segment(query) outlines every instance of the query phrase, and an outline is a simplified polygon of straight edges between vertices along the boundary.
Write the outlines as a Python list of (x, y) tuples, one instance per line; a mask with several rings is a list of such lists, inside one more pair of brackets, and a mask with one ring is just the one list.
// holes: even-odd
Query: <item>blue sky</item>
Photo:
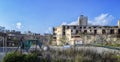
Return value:
[(78, 16), (82, 14), (86, 16), (88, 16), (90, 25), (91, 24), (106, 25), (117, 25), (118, 18), (119, 20), (120, 18), (120, 13), (119, 15), (120, 7), (119, 8), (120, 4), (119, 5), (120, 0), (0, 0), (0, 26), (3, 26), (7, 28), (5, 29), (9, 29), (11, 30), (13, 29), (24, 32), (29, 30), (33, 32), (40, 33), (44, 34), (42, 33), (50, 32), (52, 27), (61, 25), (62, 24), (76, 24)]

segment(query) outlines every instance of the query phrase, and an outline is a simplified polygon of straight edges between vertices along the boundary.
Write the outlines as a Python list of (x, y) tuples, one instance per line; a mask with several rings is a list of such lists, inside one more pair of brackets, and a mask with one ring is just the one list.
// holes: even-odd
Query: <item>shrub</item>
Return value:
[(77, 50), (73, 49), (69, 49), (65, 50), (61, 50), (63, 51), (59, 50), (51, 50), (48, 52), (49, 51), (44, 52), (46, 51), (42, 51), (39, 53), (43, 54), (39, 56), (39, 59), (38, 56), (38, 54), (34, 53), (26, 54), (14, 53), (10, 53), (5, 56), (3, 60), (3, 62), (120, 62), (120, 54), (116, 52), (111, 52), (107, 51), (99, 53), (96, 51), (95, 51), (88, 49), (84, 50), (86, 49)]
[(24, 60), (24, 56), (26, 55), (22, 55), (19, 53), (14, 53), (13, 52), (6, 54), (7, 55), (3, 58), (3, 62), (23, 62)]
[(6, 54), (7, 55), (3, 58), (3, 62), (39, 62), (39, 59), (36, 54), (26, 54), (14, 53), (13, 52)]
[(29, 54), (24, 57), (24, 62), (39, 62), (39, 59), (36, 54)]

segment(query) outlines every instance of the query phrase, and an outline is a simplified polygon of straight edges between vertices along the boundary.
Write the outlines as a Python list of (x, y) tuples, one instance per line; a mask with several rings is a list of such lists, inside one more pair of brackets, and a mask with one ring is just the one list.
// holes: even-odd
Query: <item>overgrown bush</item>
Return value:
[(75, 50), (71, 49), (72, 50), (65, 50), (61, 51), (57, 50), (55, 51), (51, 51), (52, 57), (54, 60), (53, 62), (55, 61), (56, 62), (119, 62), (120, 60), (119, 56), (120, 56), (119, 54), (114, 52), (110, 52), (108, 51), (99, 53), (96, 51), (95, 51), (88, 49), (87, 50), (83, 49), (79, 50)]
[(26, 54), (14, 53), (13, 52), (6, 54), (7, 55), (3, 58), (3, 62), (39, 62), (39, 60), (36, 54)]
[[(96, 51), (95, 51), (88, 49), (74, 50), (76, 49), (68, 49), (66, 50), (55, 50), (45, 51), (37, 52), (33, 53), (35, 52), (28, 54), (13, 53), (10, 53), (8, 54), (4, 57), (3, 62), (120, 62), (120, 54), (115, 52), (112, 52), (108, 51), (99, 53)], [(41, 53), (40, 57), (39, 55), (38, 57), (38, 53)]]
[(3, 62), (17, 62), (15, 61), (19, 62), (23, 62), (24, 58), (25, 55), (22, 55), (18, 53), (14, 53), (13, 52), (6, 54), (7, 55), (3, 58)]

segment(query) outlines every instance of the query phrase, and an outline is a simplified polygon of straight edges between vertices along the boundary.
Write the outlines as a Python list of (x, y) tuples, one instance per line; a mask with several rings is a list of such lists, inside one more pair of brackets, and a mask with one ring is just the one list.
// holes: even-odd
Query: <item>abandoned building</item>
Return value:
[[(54, 43), (58, 44), (56, 45), (61, 45), (62, 41), (61, 43), (61, 40), (64, 36), (65, 38), (64, 37), (65, 43), (69, 43), (70, 45), (79, 44), (87, 44), (92, 43), (96, 41), (102, 37), (104, 38), (107, 37), (106, 39), (107, 41), (111, 40), (111, 41), (117, 41), (117, 37), (118, 39), (120, 36), (119, 37), (120, 31), (120, 19), (118, 22), (118, 26), (107, 26), (93, 25), (88, 25), (88, 18), (86, 16), (82, 15), (80, 15), (80, 17), (78, 19), (78, 25), (61, 25), (57, 27), (54, 27), (53, 30), (53, 37)], [(111, 39), (111, 36), (113, 36), (115, 37), (112, 37), (112, 40)]]

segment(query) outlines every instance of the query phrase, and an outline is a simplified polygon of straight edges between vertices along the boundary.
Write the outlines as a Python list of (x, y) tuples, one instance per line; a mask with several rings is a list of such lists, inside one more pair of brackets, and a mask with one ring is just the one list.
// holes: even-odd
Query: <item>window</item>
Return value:
[(110, 34), (114, 34), (114, 29), (111, 29), (110, 32)]
[(91, 29), (91, 27), (88, 28)]
[(63, 32), (63, 35), (65, 35), (65, 32)]
[(56, 39), (56, 37), (53, 37), (53, 39)]
[(101, 27), (100, 27), (98, 28), (103, 28)]
[(82, 27), (79, 28), (82, 29)]
[(67, 26), (67, 29), (69, 29), (69, 26)]
[(65, 26), (63, 26), (63, 30), (65, 30)]
[(74, 29), (76, 29), (76, 26), (74, 26)]
[(78, 34), (78, 30), (76, 30), (76, 34)]
[(97, 34), (97, 30), (94, 30), (94, 34)]
[(73, 32), (73, 30), (70, 31)]
[(120, 34), (120, 29), (118, 29), (118, 34)]
[(96, 28), (95, 26), (94, 28)]
[(86, 28), (85, 26), (84, 29)]
[(102, 33), (103, 34), (107, 33), (106, 32), (103, 28)]
[(90, 32), (92, 31), (91, 29)]
[(87, 33), (87, 30), (84, 30), (84, 33)]
[(56, 35), (56, 33), (53, 33), (53, 35)]

